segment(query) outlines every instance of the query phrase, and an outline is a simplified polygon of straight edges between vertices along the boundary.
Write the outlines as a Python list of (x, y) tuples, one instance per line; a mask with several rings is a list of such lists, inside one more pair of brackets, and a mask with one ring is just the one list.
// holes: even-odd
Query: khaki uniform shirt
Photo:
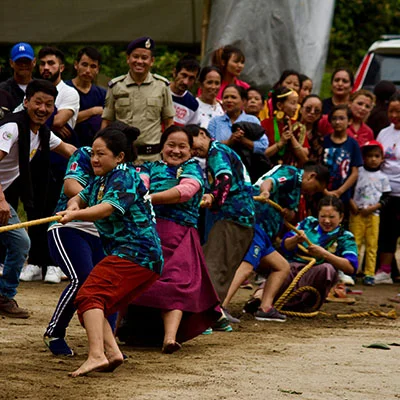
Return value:
[[(138, 146), (159, 144), (162, 132), (161, 129), (161, 122), (166, 119), (174, 117), (175, 112), (170, 91), (168, 87), (168, 82), (165, 78), (149, 73), (143, 83), (139, 85), (135, 83), (130, 74), (128, 74), (113, 79), (109, 82), (109, 86), (106, 97), (102, 118), (111, 121), (117, 120), (138, 128), (141, 133), (135, 143)], [(138, 159), (151, 161), (159, 159), (159, 155), (140, 155)]]

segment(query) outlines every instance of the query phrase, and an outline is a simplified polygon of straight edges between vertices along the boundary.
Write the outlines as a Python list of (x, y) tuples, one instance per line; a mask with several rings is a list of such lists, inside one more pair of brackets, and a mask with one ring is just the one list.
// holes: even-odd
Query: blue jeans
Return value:
[[(20, 274), (28, 254), (30, 247), (30, 240), (26, 230), (22, 228), (20, 229), (13, 230), (6, 232), (0, 233), (0, 242), (6, 250), (6, 254), (4, 264), (3, 276), (0, 279), (0, 294), (9, 298), (13, 298), (17, 292), (16, 288), (18, 287)], [(8, 224), (9, 225), (20, 223), (20, 221), (14, 209), (10, 206), (11, 218), (9, 219)]]

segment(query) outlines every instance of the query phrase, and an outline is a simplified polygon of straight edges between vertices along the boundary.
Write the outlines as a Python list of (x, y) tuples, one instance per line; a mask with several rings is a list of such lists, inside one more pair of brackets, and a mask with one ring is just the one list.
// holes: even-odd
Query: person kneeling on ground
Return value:
[(327, 168), (309, 161), (305, 166), (304, 170), (291, 166), (279, 165), (261, 177), (253, 187), (255, 192), (266, 199), (270, 199), (283, 207), (282, 214), (267, 203), (261, 202), (256, 202), (256, 222), (254, 239), (249, 249), (237, 271), (228, 293), (222, 304), (225, 313), (231, 322), (240, 322), (233, 318), (227, 310), (230, 301), (242, 282), (250, 276), (253, 269), (258, 272), (272, 270), (265, 284), (265, 289), (262, 293), (262, 301), (255, 304), (260, 308), (254, 310), (256, 319), (263, 321), (285, 321), (286, 317), (278, 312), (273, 306), (274, 299), (289, 273), (289, 263), (273, 248), (272, 243), (282, 228), (285, 218), (291, 218), (299, 203), (301, 194), (306, 193), (312, 195), (325, 189), (329, 175)]
[[(292, 231), (287, 233), (284, 237), (281, 245), (286, 257), (290, 263), (290, 273), (281, 289), (281, 295), (291, 283), (296, 276), (307, 264), (300, 255), (298, 246), (301, 242), (308, 251), (307, 256), (316, 258), (317, 262), (297, 283), (294, 290), (304, 286), (312, 286), (320, 293), (316, 305), (314, 295), (309, 292), (305, 292), (297, 296), (286, 305), (285, 309), (296, 311), (313, 308), (318, 309), (322, 306), (331, 289), (338, 280), (338, 272), (342, 271), (348, 275), (354, 275), (358, 267), (357, 246), (352, 233), (344, 229), (341, 225), (344, 216), (343, 203), (336, 196), (326, 196), (319, 201), (318, 212), (318, 219), (310, 216), (299, 223), (297, 227), (301, 234), (296, 234)], [(305, 241), (306, 236), (314, 245), (308, 245)]]

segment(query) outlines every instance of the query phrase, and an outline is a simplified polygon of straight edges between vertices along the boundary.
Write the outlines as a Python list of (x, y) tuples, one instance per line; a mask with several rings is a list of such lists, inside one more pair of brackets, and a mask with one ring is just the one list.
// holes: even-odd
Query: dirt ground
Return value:
[[(373, 317), (341, 320), (331, 317), (319, 317), (308, 319), (291, 318), (286, 323), (258, 322), (246, 314), (231, 333), (217, 332), (207, 336), (203, 335), (185, 344), (180, 352), (170, 355), (161, 354), (160, 349), (141, 349), (122, 346), (123, 352), (129, 356), (129, 360), (112, 374), (93, 373), (86, 377), (73, 379), (66, 376), (83, 362), (87, 353), (87, 338), (75, 317), (66, 337), (76, 356), (69, 358), (57, 358), (51, 355), (43, 343), (42, 336), (64, 284), (50, 285), (39, 282), (21, 283), (17, 301), (32, 312), (31, 318), (24, 320), (0, 318), (0, 399), (150, 399), (164, 400), (171, 399), (325, 399), (355, 400), (380, 399), (400, 399), (400, 382), (398, 378), (400, 347), (391, 346), (389, 350), (366, 348), (362, 346), (377, 342), (400, 343), (400, 321)], [(386, 300), (400, 290), (399, 284), (369, 288), (356, 286), (363, 291), (354, 305), (326, 304), (321, 309), (332, 314), (373, 310), (378, 309), (386, 312), (396, 306)], [(242, 289), (233, 302), (232, 312), (240, 315), (243, 303), (252, 292)]]

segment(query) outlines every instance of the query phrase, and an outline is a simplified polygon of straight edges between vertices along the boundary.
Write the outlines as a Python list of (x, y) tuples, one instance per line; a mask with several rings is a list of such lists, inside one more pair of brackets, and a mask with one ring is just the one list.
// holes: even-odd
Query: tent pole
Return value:
[(202, 27), (201, 38), (201, 58), (202, 60), (205, 54), (208, 31), (210, 17), (211, 7), (211, 0), (204, 0), (203, 5)]

